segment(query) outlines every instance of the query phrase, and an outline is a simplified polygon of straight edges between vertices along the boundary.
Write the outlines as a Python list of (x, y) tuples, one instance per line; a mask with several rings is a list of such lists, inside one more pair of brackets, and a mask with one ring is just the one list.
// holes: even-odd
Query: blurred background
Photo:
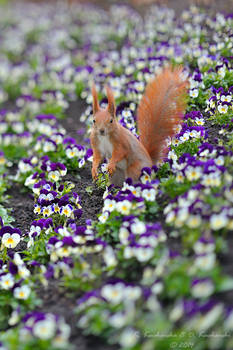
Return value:
[[(75, 2), (84, 3), (91, 3), (102, 7), (106, 9), (113, 4), (129, 4), (138, 9), (142, 11), (148, 6), (152, 4), (157, 4), (166, 6), (174, 9), (177, 13), (190, 6), (191, 5), (196, 5), (216, 11), (229, 12), (227, 13), (233, 12), (233, 0), (48, 0), (45, 2), (54, 2), (58, 1), (71, 3)], [(0, 0), (0, 4), (9, 2), (16, 1), (16, 0)], [(33, 2), (42, 2), (46, 0), (26, 0)], [(17, 0), (17, 2), (20, 2), (20, 0)]]

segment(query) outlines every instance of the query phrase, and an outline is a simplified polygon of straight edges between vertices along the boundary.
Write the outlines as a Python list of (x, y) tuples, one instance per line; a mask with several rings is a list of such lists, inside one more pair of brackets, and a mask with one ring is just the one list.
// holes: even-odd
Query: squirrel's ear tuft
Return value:
[(94, 83), (93, 82), (92, 88), (93, 104), (93, 114), (97, 114), (96, 113), (99, 109), (98, 97), (96, 87)]
[(114, 97), (113, 93), (110, 87), (108, 86), (104, 87), (106, 88), (108, 103), (107, 110), (111, 115), (113, 117), (115, 117), (116, 113), (116, 110)]

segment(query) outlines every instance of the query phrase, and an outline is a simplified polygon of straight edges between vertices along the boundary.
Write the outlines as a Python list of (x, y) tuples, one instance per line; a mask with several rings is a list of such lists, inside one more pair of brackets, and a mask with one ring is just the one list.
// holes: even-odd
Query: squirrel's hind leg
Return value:
[(111, 184), (114, 184), (116, 186), (120, 186), (120, 187), (122, 186), (124, 181), (126, 177), (126, 174), (124, 170), (119, 168), (116, 168), (116, 169), (114, 173), (110, 179)]
[(128, 167), (127, 172), (127, 176), (125, 177), (128, 177), (132, 178), (133, 182), (134, 181), (140, 180), (139, 179), (141, 173), (142, 165), (140, 161), (136, 161)]

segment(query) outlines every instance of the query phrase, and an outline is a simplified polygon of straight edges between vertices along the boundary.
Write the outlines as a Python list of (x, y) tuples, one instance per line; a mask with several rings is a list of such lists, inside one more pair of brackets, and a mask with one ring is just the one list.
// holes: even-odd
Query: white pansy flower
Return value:
[(185, 178), (183, 174), (181, 173), (183, 172), (178, 172), (176, 175), (176, 181), (179, 183), (183, 183)]
[(214, 268), (216, 259), (215, 254), (211, 253), (207, 254), (206, 254), (198, 256), (195, 260), (194, 265), (200, 269), (205, 271), (210, 270)]
[(71, 330), (70, 326), (63, 321), (59, 321), (59, 333), (57, 334), (56, 335), (53, 340), (52, 343), (54, 347), (65, 349), (67, 348), (67, 344), (69, 336), (70, 336)]
[(72, 147), (74, 148), (67, 148), (66, 152), (66, 156), (70, 159), (78, 156), (78, 151), (77, 147)]
[(182, 142), (186, 142), (185, 141), (189, 140), (189, 133), (185, 133), (180, 137), (180, 141)]
[(101, 296), (107, 300), (108, 301), (114, 304), (118, 304), (123, 301), (124, 297), (124, 292), (125, 286), (124, 284), (119, 282), (120, 283), (112, 284), (114, 285), (108, 284), (101, 288)]
[(174, 322), (178, 321), (183, 315), (184, 311), (183, 304), (180, 302), (178, 302), (171, 311), (169, 315), (169, 319)]
[(126, 315), (121, 312), (118, 312), (109, 317), (108, 321), (110, 325), (116, 328), (120, 328), (124, 326), (126, 321)]
[(216, 244), (212, 243), (205, 244), (200, 241), (198, 241), (194, 244), (193, 248), (196, 254), (210, 253), (214, 252), (215, 248), (215, 245)]
[(219, 157), (214, 160), (216, 164), (220, 166), (224, 165), (224, 157), (222, 156), (217, 156)]
[(198, 97), (199, 92), (198, 89), (192, 89), (192, 91), (191, 89), (189, 93), (190, 97), (194, 98)]
[(48, 174), (49, 181), (50, 180), (55, 181), (55, 182), (59, 181), (60, 177), (60, 175), (59, 171), (55, 170), (56, 171), (50, 171)]
[(228, 105), (225, 104), (225, 105), (220, 104), (218, 107), (218, 109), (219, 113), (224, 114), (226, 114), (228, 110)]
[(72, 213), (73, 213), (73, 209), (71, 205), (67, 204), (66, 206), (62, 207), (61, 214), (61, 215), (65, 215), (67, 217), (71, 217)]
[[(45, 153), (50, 152), (52, 152), (56, 150), (56, 146), (51, 142), (47, 141), (46, 140), (43, 146), (43, 150)], [(44, 130), (43, 131), (44, 133)]]
[(187, 224), (188, 227), (192, 228), (196, 228), (200, 226), (201, 222), (201, 217), (198, 215), (190, 215), (188, 219), (186, 224)]
[(154, 284), (151, 289), (152, 293), (156, 294), (160, 294), (163, 290), (163, 284), (160, 282), (158, 282)]
[(191, 291), (193, 297), (198, 298), (205, 298), (210, 296), (214, 291), (214, 286), (211, 280), (203, 280), (205, 281), (201, 281), (192, 286)]
[(218, 230), (222, 228), (226, 227), (227, 223), (228, 223), (228, 219), (225, 214), (213, 214), (210, 219), (210, 227), (214, 230)]
[(134, 257), (134, 251), (133, 247), (126, 247), (124, 250), (124, 257), (125, 259), (129, 259), (133, 257)]
[(116, 208), (120, 213), (124, 215), (128, 215), (130, 212), (131, 207), (132, 209), (132, 204), (131, 202), (127, 200), (122, 200), (124, 201), (118, 202), (117, 201)]
[[(20, 318), (20, 313), (18, 311), (14, 310), (11, 314), (10, 319), (9, 317), (8, 323), (10, 326), (14, 326), (15, 325), (19, 322)], [(1, 349), (1, 348), (0, 346), (0, 350), (3, 350), (5, 349)]]
[(121, 243), (123, 244), (127, 244), (128, 242), (128, 240), (129, 232), (127, 228), (123, 226), (123, 227), (120, 228), (119, 233), (119, 238)]
[(18, 287), (14, 289), (14, 297), (18, 299), (26, 300), (29, 296), (31, 292), (31, 290), (27, 285), (23, 285), (25, 286)]
[(145, 184), (151, 180), (151, 177), (146, 173), (145, 173), (140, 177), (140, 181), (144, 184)]
[(108, 246), (104, 249), (103, 258), (107, 266), (115, 266), (117, 265), (117, 261), (113, 248), (109, 246)]
[(200, 126), (204, 125), (205, 122), (203, 118), (196, 118), (195, 121), (196, 124)]
[(222, 95), (221, 98), (222, 103), (223, 102), (227, 102), (230, 103), (232, 99), (231, 95)]
[(31, 170), (32, 168), (32, 166), (28, 163), (23, 162), (25, 161), (20, 160), (18, 166), (19, 170), (21, 173), (25, 173)]
[(138, 261), (143, 262), (147, 261), (152, 258), (154, 253), (154, 249), (150, 247), (139, 247), (134, 249), (134, 254)]
[(153, 187), (152, 189), (144, 189), (142, 192), (142, 197), (146, 199), (148, 201), (155, 201), (156, 191)]
[(37, 180), (37, 179), (32, 177), (35, 176), (33, 174), (31, 175), (30, 176), (26, 178), (24, 185), (27, 186), (34, 185)]
[(14, 256), (14, 262), (19, 268), (19, 266), (24, 264), (23, 259), (22, 261), (21, 257), (19, 253), (15, 253)]
[(168, 157), (167, 155), (168, 159), (172, 159), (173, 161), (177, 161), (178, 158), (175, 152), (174, 151), (174, 150), (170, 151), (169, 150)]
[(114, 210), (116, 205), (116, 202), (113, 200), (107, 198), (104, 202), (103, 213), (104, 211), (108, 211), (110, 212)]
[(109, 213), (108, 212), (104, 212), (99, 216), (99, 220), (101, 223), (105, 223), (109, 216)]
[(195, 138), (199, 138), (200, 136), (200, 132), (198, 132), (195, 130), (191, 130), (189, 134), (190, 137)]
[(56, 327), (55, 320), (51, 319), (44, 319), (46, 320), (37, 321), (33, 327), (33, 334), (40, 339), (47, 340), (52, 338), (55, 334)]
[(145, 223), (139, 220), (135, 221), (132, 225), (131, 223), (131, 229), (132, 233), (136, 234), (140, 234), (138, 235), (145, 233), (146, 231), (146, 225), (144, 224)]
[(166, 223), (170, 223), (174, 221), (175, 219), (175, 212), (173, 211), (171, 211), (167, 214), (166, 219)]
[[(218, 70), (218, 74), (222, 77), (220, 78), (224, 78), (226, 73), (226, 69), (224, 65), (223, 67), (222, 67)], [(224, 45), (223, 42), (222, 44)]]
[(161, 308), (161, 307), (156, 296), (156, 295), (153, 294), (147, 299), (146, 304), (147, 308), (151, 311), (154, 311), (155, 312), (160, 310)]
[(223, 313), (223, 305), (221, 304), (217, 304), (217, 305), (204, 315), (197, 319), (196, 326), (197, 331), (202, 332), (204, 332), (212, 327), (222, 315)]
[(141, 193), (141, 191), (140, 187), (135, 187), (131, 186), (131, 189), (130, 189), (132, 193), (135, 197), (140, 197)]
[(20, 276), (21, 277), (25, 279), (29, 277), (30, 275), (30, 270), (27, 269), (26, 266), (24, 266), (20, 265), (19, 267), (18, 265), (18, 273)]
[[(51, 215), (52, 213), (52, 207), (50, 206), (46, 206), (48, 207), (44, 207), (40, 210), (42, 211), (44, 217), (47, 217)], [(34, 211), (35, 213), (35, 208)]]
[(200, 167), (193, 167), (189, 166), (185, 171), (185, 174), (188, 180), (191, 181), (199, 179), (201, 177), (202, 171)]
[(7, 274), (0, 277), (0, 285), (2, 289), (6, 289), (7, 290), (13, 287), (14, 283), (14, 278), (12, 274), (11, 273), (7, 273)]
[(121, 334), (119, 342), (122, 347), (126, 348), (130, 348), (137, 344), (138, 340), (138, 333), (134, 330), (136, 329), (130, 328), (125, 328)]
[(141, 295), (141, 288), (137, 286), (127, 286), (124, 290), (124, 294), (127, 299), (133, 300), (137, 300)]
[(19, 234), (17, 233), (9, 234), (11, 233), (5, 233), (2, 238), (2, 243), (5, 247), (10, 248), (15, 248), (17, 246), (21, 239)]

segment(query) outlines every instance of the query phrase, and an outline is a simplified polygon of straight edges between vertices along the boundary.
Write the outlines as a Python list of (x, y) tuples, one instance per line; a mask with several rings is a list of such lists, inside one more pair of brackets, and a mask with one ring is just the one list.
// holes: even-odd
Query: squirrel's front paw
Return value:
[(109, 164), (107, 168), (107, 170), (110, 176), (112, 176), (115, 171), (115, 166), (111, 164)]
[(94, 181), (97, 180), (98, 174), (97, 168), (92, 168), (92, 177)]

